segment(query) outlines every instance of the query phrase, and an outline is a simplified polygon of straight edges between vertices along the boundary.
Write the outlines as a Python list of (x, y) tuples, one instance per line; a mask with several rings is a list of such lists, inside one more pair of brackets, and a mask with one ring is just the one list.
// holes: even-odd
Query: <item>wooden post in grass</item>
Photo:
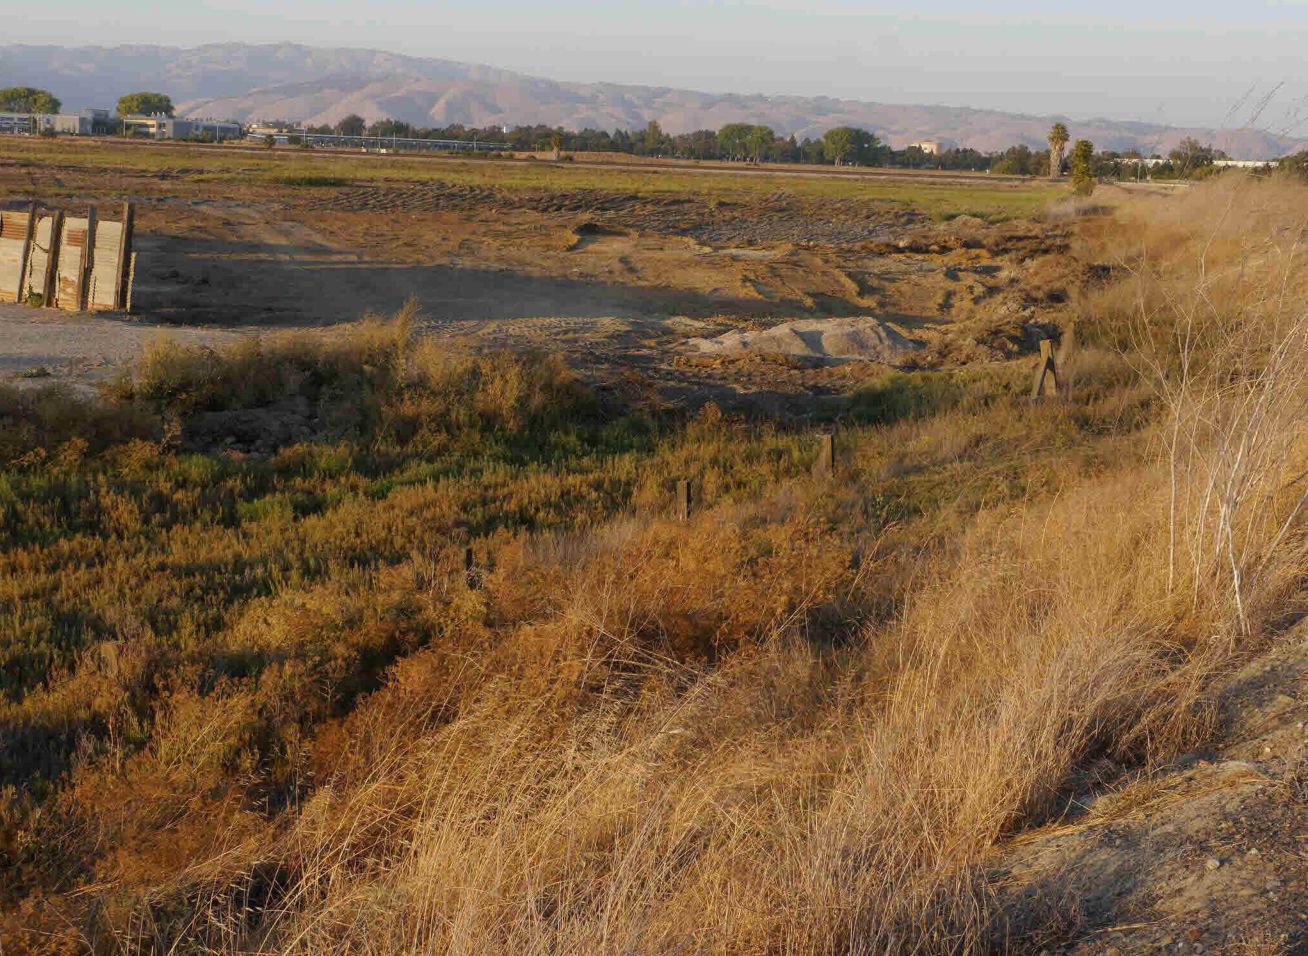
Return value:
[(831, 477), (834, 473), (836, 464), (834, 438), (834, 433), (824, 433), (819, 436), (819, 446), (818, 455), (812, 469), (812, 475), (815, 480), (824, 480)]
[(674, 514), (678, 520), (686, 521), (690, 520), (692, 500), (690, 480), (682, 479), (677, 481)]
[(1059, 393), (1057, 366), (1053, 352), (1051, 339), (1045, 338), (1040, 341), (1040, 357), (1033, 381), (1031, 396), (1031, 400), (1034, 404), (1044, 397), (1057, 397)]
[(20, 260), (18, 288), (15, 300), (20, 303), (25, 303), (27, 299), (28, 272), (35, 232), (38, 209), (38, 203), (33, 201), (29, 208), (27, 225)]

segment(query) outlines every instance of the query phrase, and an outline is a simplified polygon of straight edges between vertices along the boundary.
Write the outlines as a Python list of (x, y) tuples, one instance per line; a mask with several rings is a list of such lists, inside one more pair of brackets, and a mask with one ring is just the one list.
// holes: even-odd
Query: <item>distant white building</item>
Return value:
[(123, 134), (142, 136), (155, 139), (187, 140), (204, 138), (206, 135), (216, 141), (240, 139), (246, 134), (242, 124), (231, 122), (175, 118), (160, 114), (151, 116), (139, 115), (130, 115), (122, 118)]
[(941, 142), (937, 140), (924, 140), (911, 143), (909, 148), (918, 148), (925, 154), (938, 156), (942, 151)]
[(45, 131), (75, 135), (106, 135), (116, 131), (117, 123), (106, 109), (84, 109), (76, 114), (0, 113), (0, 133), (35, 135)]

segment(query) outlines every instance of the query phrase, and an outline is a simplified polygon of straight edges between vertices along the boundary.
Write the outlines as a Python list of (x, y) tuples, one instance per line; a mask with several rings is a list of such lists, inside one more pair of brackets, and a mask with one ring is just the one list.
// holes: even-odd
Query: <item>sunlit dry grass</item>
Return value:
[[(816, 447), (806, 432), (763, 425), (729, 432), (711, 407), (686, 423), (601, 406), (545, 357), (449, 355), (413, 346), (402, 321), (361, 325), (335, 344), (296, 339), (240, 345), (223, 354), (158, 348), (98, 411), (71, 405), (50, 421), (24, 405), (11, 432), (46, 451), (9, 465), (0, 492), (7, 517), (0, 645), (6, 656), (6, 701), (0, 711), (21, 774), (10, 774), (1, 816), (7, 952), (66, 944), (106, 952), (340, 953), (975, 953), (1042, 943), (1075, 922), (1002, 900), (987, 876), (1007, 837), (1059, 812), (1077, 769), (1098, 758), (1147, 767), (1205, 739), (1212, 726), (1211, 685), (1294, 600), (1303, 567), (1298, 495), (1285, 481), (1304, 471), (1298, 442), (1276, 445), (1253, 483), (1259, 520), (1239, 522), (1241, 551), (1254, 567), (1238, 608), (1228, 567), (1177, 548), (1187, 529), (1216, 527), (1203, 494), (1179, 494), (1172, 461), (1217, 463), (1251, 419), (1193, 412), (1214, 407), (1206, 370), (1180, 392), (1172, 348), (1188, 316), (1186, 290), (1206, 290), (1216, 328), (1193, 354), (1218, 367), (1237, 343), (1243, 362), (1227, 369), (1260, 406), (1293, 412), (1306, 384), (1294, 374), (1267, 377), (1279, 354), (1299, 355), (1298, 272), (1263, 270), (1261, 281), (1207, 281), (1201, 271), (1240, 261), (1242, 244), (1287, 262), (1276, 238), (1297, 227), (1298, 194), (1278, 184), (1218, 181), (1172, 206), (1123, 208), (1119, 225), (1086, 225), (1084, 254), (1119, 264), (1117, 278), (1082, 294), (1091, 342), (1078, 358), (1070, 403), (1029, 404), (1001, 371), (926, 385), (894, 379), (856, 401), (871, 423), (841, 431), (841, 471), (831, 481), (809, 475)], [(297, 393), (323, 405), (364, 402), (334, 441), (285, 449), (265, 464), (177, 453), (167, 444), (169, 417)], [(694, 481), (696, 516), (686, 524), (667, 517), (678, 476)], [(1285, 299), (1267, 297), (1267, 275), (1286, 275)], [(1212, 468), (1186, 465), (1199, 488)], [(470, 578), (461, 549), (471, 544), (476, 566)]]

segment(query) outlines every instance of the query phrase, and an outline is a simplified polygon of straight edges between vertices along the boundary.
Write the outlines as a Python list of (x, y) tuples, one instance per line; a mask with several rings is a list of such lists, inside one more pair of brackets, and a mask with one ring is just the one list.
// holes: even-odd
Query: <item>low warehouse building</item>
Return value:
[(35, 135), (47, 130), (57, 133), (76, 135), (107, 135), (117, 132), (119, 124), (107, 109), (85, 109), (75, 114), (0, 113), (0, 133)]
[(240, 139), (245, 135), (241, 123), (177, 118), (161, 115), (148, 116), (140, 115), (129, 115), (122, 119), (124, 134), (142, 136), (155, 139), (187, 140), (206, 139), (217, 141)]

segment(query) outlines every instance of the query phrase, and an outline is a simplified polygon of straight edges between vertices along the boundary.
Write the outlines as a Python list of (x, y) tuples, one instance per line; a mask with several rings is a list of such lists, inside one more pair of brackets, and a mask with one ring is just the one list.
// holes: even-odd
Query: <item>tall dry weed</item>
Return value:
[(1142, 256), (1131, 267), (1135, 300), (1131, 322), (1134, 359), (1156, 386), (1169, 412), (1162, 434), (1169, 474), (1169, 588), (1185, 587), (1196, 604), (1216, 572), (1233, 603), (1239, 629), (1247, 634), (1255, 624), (1250, 607), (1268, 584), (1279, 549), (1286, 545), (1308, 496), (1303, 477), (1308, 460), (1302, 426), (1308, 407), (1308, 316), (1301, 236), (1308, 225), (1308, 201), (1300, 184), (1233, 177), (1191, 192), (1179, 206), (1189, 217), (1169, 224), (1177, 238), (1166, 270)]

